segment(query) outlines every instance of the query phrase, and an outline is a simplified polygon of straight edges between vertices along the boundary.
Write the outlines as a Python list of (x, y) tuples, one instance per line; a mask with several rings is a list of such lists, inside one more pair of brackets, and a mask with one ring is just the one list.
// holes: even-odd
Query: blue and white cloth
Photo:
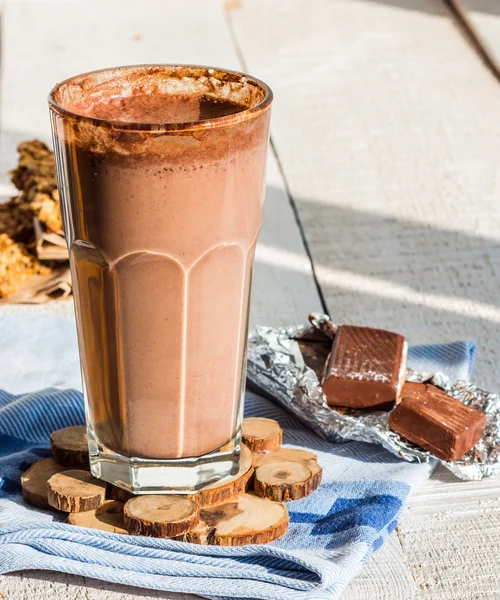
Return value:
[[(396, 526), (406, 498), (431, 472), (433, 464), (410, 464), (398, 459), (378, 446), (353, 442), (335, 445), (318, 438), (289, 414), (264, 399), (248, 393), (245, 414), (277, 418), (284, 430), (284, 444), (314, 450), (323, 469), (323, 483), (315, 493), (304, 499), (288, 503), (290, 518), (289, 531), (283, 538), (269, 545), (236, 548), (206, 547), (162, 539), (140, 538), (80, 528), (60, 522), (54, 513), (31, 508), (22, 502), (19, 477), (34, 462), (49, 455), (49, 434), (56, 429), (85, 422), (74, 323), (71, 319), (36, 315), (11, 315), (0, 319), (0, 573), (34, 568), (62, 571), (145, 588), (195, 593), (208, 598), (254, 598), (274, 600), (332, 600), (340, 597), (350, 579), (356, 575), (370, 555), (381, 546)], [(469, 379), (476, 347), (470, 341), (410, 349), (410, 365), (418, 370), (444, 371), (454, 379)]]

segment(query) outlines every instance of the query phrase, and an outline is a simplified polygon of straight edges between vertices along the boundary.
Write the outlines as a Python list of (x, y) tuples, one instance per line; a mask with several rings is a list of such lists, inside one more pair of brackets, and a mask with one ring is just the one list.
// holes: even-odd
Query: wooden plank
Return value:
[(448, 0), (466, 28), (478, 44), (480, 49), (484, 54), (484, 58), (498, 78), (500, 79), (500, 4), (495, 0)]
[(418, 600), (420, 589), (413, 578), (411, 569), (407, 563), (398, 536), (395, 531), (383, 545), (367, 562), (357, 577), (353, 579), (342, 596), (342, 600)]
[[(471, 337), (479, 340), (477, 380), (490, 389), (499, 389), (496, 365), (500, 346), (500, 312), (498, 307), (500, 218), (497, 198), (500, 192), (500, 141), (497, 124), (500, 120), (500, 89), (471, 46), (465, 42), (445, 4), (429, 0), (408, 0), (401, 2), (348, 2), (341, 0), (276, 0), (271, 4), (261, 0), (242, 0), (230, 13), (234, 34), (250, 71), (268, 81), (275, 91), (276, 101), (272, 135), (286, 179), (301, 220), (319, 280), (333, 319), (381, 326), (405, 332), (412, 344)], [(398, 599), (439, 600), (498, 597), (496, 570), (500, 555), (497, 533), (500, 484), (498, 480), (462, 483), (441, 471), (412, 497), (391, 546), (376, 553), (345, 593), (350, 600)], [(389, 566), (383, 552), (390, 552), (394, 563)], [(395, 578), (383, 570), (394, 567)]]
[(38, 598), (41, 600), (52, 598), (60, 598), (66, 600), (87, 600), (85, 586), (85, 581), (83, 577), (78, 577), (56, 572), (54, 573), (41, 572), (36, 572), (20, 573), (5, 575), (0, 575), (0, 592), (8, 599), (30, 599)]
[[(500, 586), (497, 569), (498, 563), (498, 555), (492, 556), (491, 549), (498, 548), (500, 541), (500, 515), (498, 511), (485, 511), (480, 514), (472, 514), (438, 513), (418, 518), (405, 517), (398, 531), (405, 553), (410, 563), (412, 574), (420, 590), (418, 598), (424, 600), (495, 600), (500, 597)], [(469, 533), (457, 539), (456, 532), (461, 530)]]
[(459, 512), (469, 512), (477, 509), (480, 513), (483, 508), (500, 508), (500, 482), (498, 477), (485, 478), (481, 481), (465, 481), (459, 480), (441, 465), (436, 470), (432, 478), (423, 484), (409, 499), (407, 506), (407, 512), (413, 516), (419, 516), (434, 513), (450, 511)]
[(234, 31), (250, 70), (270, 83), (276, 96), (272, 135), (313, 256), (316, 269), (332, 318), (395, 329), (406, 334), (412, 344), (471, 337), (479, 342), (477, 378), (485, 387), (497, 388), (496, 362), (500, 349), (500, 310), (498, 303), (500, 244), (500, 177), (500, 141), (497, 125), (500, 121), (500, 87), (459, 32), (445, 5), (434, 0), (407, 0), (403, 2), (349, 2), (342, 0), (276, 0), (271, 4), (262, 0), (242, 1), (230, 13)]
[(145, 600), (196, 600), (200, 597), (194, 595), (143, 589), (130, 586), (125, 586), (58, 572), (32, 571), (20, 574), (13, 574), (0, 576), (0, 592), (9, 600), (118, 600), (134, 600), (138, 599)]
[(276, 160), (271, 151), (269, 155), (268, 174), (264, 218), (257, 248), (253, 290), (251, 324), (291, 325), (306, 322), (308, 314), (313, 311), (322, 311), (322, 305), (311, 272), (311, 264), (304, 248)]
[(498, 479), (489, 479), (479, 482), (459, 482), (445, 469), (441, 468), (436, 471), (435, 476), (411, 497), (397, 532), (414, 579), (421, 591), (418, 597), (424, 600), (456, 600), (495, 599), (500, 597), (500, 581), (497, 568), (500, 557), (500, 487)]
[[(2, 16), (2, 79), (0, 93), (0, 196), (8, 197), (13, 191), (5, 174), (16, 162), (15, 147), (19, 141), (35, 137), (50, 141), (46, 95), (55, 82), (76, 73), (111, 65), (156, 62), (215, 64), (239, 69), (239, 63), (230, 38), (219, 0), (193, 0), (184, 4), (173, 0), (143, 0), (139, 9), (136, 0), (113, 0), (92, 5), (85, 1), (67, 2), (62, 1), (30, 2), (17, 1), (8, 2)], [(310, 311), (321, 307), (308, 260), (277, 164), (270, 154), (267, 198), (255, 272), (251, 323), (290, 324), (304, 321)], [(35, 572), (21, 575), (15, 574), (0, 576), (0, 590), (6, 597), (33, 600), (56, 597), (62, 600), (122, 600), (135, 598), (188, 600), (189, 595), (170, 594), (113, 585), (58, 573)], [(72, 303), (66, 302), (35, 307), (6, 306), (0, 312), (45, 312), (72, 315)], [(275, 259), (277, 254), (289, 256), (285, 266)]]
[[(42, 2), (8, 1), (3, 14), (1, 105), (0, 116), (0, 195), (13, 193), (5, 172), (16, 163), (16, 146), (19, 141), (35, 137), (50, 141), (50, 134), (46, 96), (54, 83), (74, 74), (110, 65), (156, 62), (215, 64), (237, 69), (240, 65), (229, 34), (221, 4), (218, 0), (195, 0), (181, 4), (173, 0), (144, 0), (139, 11), (135, 0), (113, 0), (100, 3), (98, 10), (89, 10), (89, 3), (61, 1)], [(267, 199), (255, 273), (251, 323), (285, 325), (305, 321), (309, 312), (321, 308), (311, 269), (278, 167), (270, 153)], [(17, 307), (8, 306), (1, 312), (43, 312), (47, 310), (71, 314), (71, 303), (65, 306)], [(292, 256), (292, 264), (285, 267), (266, 258), (266, 246), (272, 246)], [(176, 26), (165, 27), (174, 19)]]

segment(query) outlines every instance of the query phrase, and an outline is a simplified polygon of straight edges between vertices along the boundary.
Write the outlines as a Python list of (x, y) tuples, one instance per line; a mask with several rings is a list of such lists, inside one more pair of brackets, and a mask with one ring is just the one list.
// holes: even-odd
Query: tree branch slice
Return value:
[(196, 527), (199, 522), (199, 509), (197, 503), (187, 497), (175, 495), (146, 495), (133, 498), (124, 505), (124, 518), (125, 526), (129, 533), (153, 537), (170, 538), (178, 536)]
[(105, 500), (103, 504), (94, 510), (84, 512), (70, 513), (68, 517), (68, 523), (82, 527), (123, 534), (128, 533), (124, 526), (123, 509), (123, 503), (116, 500)]
[(89, 468), (89, 460), (88, 443), (85, 426), (72, 426), (54, 432), (51, 436), (51, 450), (53, 459), (60, 464), (68, 467), (85, 468)]
[(26, 502), (38, 508), (45, 509), (49, 509), (48, 496), (48, 480), (54, 475), (64, 470), (64, 467), (55, 462), (52, 458), (46, 458), (34, 463), (21, 477), (21, 483), (23, 496)]
[(124, 504), (129, 500), (137, 496), (129, 491), (112, 484), (108, 484), (107, 491), (107, 497), (110, 499), (116, 500)]
[(311, 492), (319, 487), (322, 477), (322, 470), (317, 461), (317, 456), (313, 453), (309, 451), (301, 449), (281, 447), (273, 453), (265, 454), (253, 454), (253, 464), (255, 468), (267, 463), (274, 462), (288, 461), (302, 464), (309, 468), (313, 477), (311, 483)]
[(242, 494), (239, 498), (232, 502), (218, 506), (202, 509), (200, 516), (201, 520), (198, 526), (183, 536), (183, 541), (205, 545), (230, 546), (241, 546), (249, 544), (263, 544), (271, 542), (281, 537), (286, 533), (288, 526), (288, 512), (284, 505), (260, 498), (250, 494)]
[(228, 502), (235, 499), (241, 494), (245, 492), (249, 480), (253, 474), (252, 459), (252, 454), (248, 448), (242, 444), (241, 449), (239, 472), (234, 476), (227, 477), (213, 484), (206, 487), (190, 497), (201, 507), (211, 506)]
[(77, 469), (73, 469), (60, 472), (52, 476), (48, 481), (48, 503), (53, 507), (61, 511), (73, 513), (93, 510), (99, 507), (105, 501), (106, 483), (92, 476), (90, 472)]
[(254, 490), (257, 495), (278, 502), (283, 502), (300, 499), (308, 495), (312, 490), (313, 475), (308, 467), (301, 463), (286, 461), (279, 462), (270, 462), (259, 467), (255, 470), (254, 485)]
[(266, 418), (251, 417), (243, 420), (242, 429), (242, 437), (243, 441), (253, 453), (263, 453), (275, 451), (279, 448), (282, 442), (282, 430), (279, 424), (274, 420)]

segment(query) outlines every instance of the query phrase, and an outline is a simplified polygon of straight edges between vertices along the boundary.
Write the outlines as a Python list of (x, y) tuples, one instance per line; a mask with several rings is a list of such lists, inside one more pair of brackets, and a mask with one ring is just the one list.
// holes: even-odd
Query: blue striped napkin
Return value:
[[(49, 435), (55, 429), (84, 422), (84, 416), (74, 324), (70, 319), (36, 315), (11, 315), (0, 318), (0, 522), (0, 573), (31, 568), (62, 571), (145, 588), (195, 593), (208, 598), (259, 598), (273, 600), (338, 599), (351, 578), (356, 575), (369, 556), (382, 545), (397, 524), (405, 499), (429, 475), (433, 464), (407, 464), (377, 446), (353, 442), (335, 445), (318, 438), (289, 414), (258, 396), (247, 394), (245, 414), (276, 418), (284, 428), (284, 444), (310, 449), (316, 453), (324, 472), (323, 483), (317, 491), (305, 499), (289, 503), (290, 527), (285, 537), (269, 545), (236, 548), (206, 547), (167, 540), (126, 536), (75, 527), (64, 523), (52, 512), (36, 510), (22, 503), (19, 477), (33, 462), (49, 455), (48, 445)], [(411, 367), (426, 371), (442, 370), (454, 378), (469, 379), (476, 347), (470, 341), (451, 344), (412, 348), (410, 352)]]

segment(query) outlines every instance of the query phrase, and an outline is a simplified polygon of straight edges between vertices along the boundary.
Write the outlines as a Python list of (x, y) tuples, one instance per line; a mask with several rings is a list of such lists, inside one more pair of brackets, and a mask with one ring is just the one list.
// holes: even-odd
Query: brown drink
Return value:
[(58, 173), (74, 284), (82, 370), (85, 384), (92, 467), (97, 475), (136, 491), (178, 491), (198, 488), (237, 470), (251, 276), (256, 242), (262, 218), (263, 188), (271, 94), (264, 84), (240, 74), (198, 67), (147, 66), (116, 69), (79, 76), (57, 86), (50, 97)]

